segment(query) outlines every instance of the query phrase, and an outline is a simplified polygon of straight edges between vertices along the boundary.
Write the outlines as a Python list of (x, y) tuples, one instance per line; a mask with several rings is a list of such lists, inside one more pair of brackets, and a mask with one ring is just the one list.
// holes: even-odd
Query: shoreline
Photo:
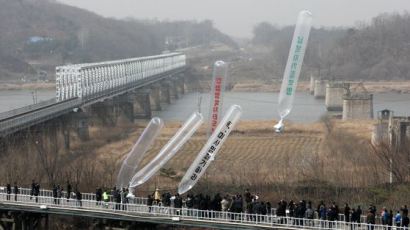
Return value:
[(21, 84), (15, 83), (1, 83), (0, 86), (0, 90), (23, 90), (51, 90), (56, 88), (56, 87), (55, 83), (48, 83), (42, 82), (44, 83), (25, 83)]
[[(367, 82), (363, 82), (365, 87), (369, 93), (385, 93), (392, 92), (402, 94), (410, 94), (410, 81), (369, 81)], [(267, 83), (246, 83), (242, 82), (234, 85), (231, 91), (236, 92), (280, 92), (281, 83), (265, 84)], [(297, 91), (309, 91), (310, 86), (310, 82), (306, 81), (298, 82)], [(354, 84), (350, 89), (354, 89), (356, 84)]]
[[(369, 81), (364, 83), (365, 87), (369, 93), (387, 93), (392, 92), (402, 94), (410, 94), (410, 81)], [(270, 84), (263, 83), (257, 82), (241, 82), (235, 84), (230, 91), (235, 92), (280, 92), (281, 83), (277, 82)], [(49, 83), (41, 82), (43, 83), (0, 83), (0, 90), (51, 90), (55, 89), (55, 82)], [(297, 91), (309, 91), (310, 86), (310, 82), (306, 81), (298, 82)], [(355, 88), (354, 84), (351, 88)]]

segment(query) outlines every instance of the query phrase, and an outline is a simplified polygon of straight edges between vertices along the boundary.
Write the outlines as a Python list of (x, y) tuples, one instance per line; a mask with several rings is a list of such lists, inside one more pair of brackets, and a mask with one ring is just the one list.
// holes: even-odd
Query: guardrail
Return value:
[(21, 188), (19, 194), (5, 194), (4, 191), (0, 193), (0, 199), (4, 204), (13, 203), (32, 205), (45, 205), (48, 207), (58, 208), (59, 207), (65, 208), (80, 209), (100, 211), (102, 210), (114, 213), (119, 213), (139, 215), (144, 215), (152, 217), (167, 217), (176, 218), (179, 220), (195, 220), (208, 221), (216, 224), (220, 223), (229, 224), (249, 224), (253, 226), (270, 227), (282, 227), (290, 229), (352, 229), (357, 230), (362, 229), (383, 230), (388, 229), (403, 230), (409, 228), (361, 223), (355, 223), (339, 221), (331, 221), (315, 219), (309, 219), (286, 217), (280, 217), (273, 215), (266, 215), (242, 213), (225, 212), (219, 211), (190, 209), (184, 208), (178, 208), (159, 206), (148, 206), (142, 203), (147, 200), (139, 198), (133, 203), (97, 202), (94, 194), (84, 193), (81, 201), (76, 199), (56, 198), (52, 197), (52, 191), (48, 190), (41, 190), (39, 196), (35, 197), (30, 195), (30, 189)]
[(4, 136), (10, 133), (12, 133), (21, 129), (32, 125), (32, 123), (40, 123), (55, 117), (66, 113), (72, 109), (77, 107), (81, 105), (81, 100), (76, 98), (70, 100), (59, 103), (54, 104), (50, 106), (28, 113), (22, 115), (11, 119), (8, 119), (0, 123), (0, 136)]
[(0, 113), (0, 121), (11, 118), (17, 115), (23, 114), (28, 112), (42, 108), (56, 103), (56, 99), (54, 97), (53, 99), (42, 101), (38, 103), (26, 106), (8, 111)]
[(80, 98), (84, 97), (88, 97), (98, 93), (130, 84), (146, 79), (171, 70), (186, 66), (186, 55), (179, 53), (171, 53), (167, 54), (145, 57), (119, 60), (96, 63), (88, 63), (72, 65), (60, 66), (56, 68), (56, 91), (57, 101), (62, 101), (76, 97)]

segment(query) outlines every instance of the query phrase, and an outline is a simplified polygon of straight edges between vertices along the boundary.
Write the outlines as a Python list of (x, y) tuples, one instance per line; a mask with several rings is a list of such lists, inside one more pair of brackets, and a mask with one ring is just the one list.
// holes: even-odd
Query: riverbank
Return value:
[[(371, 81), (369, 82), (364, 82), (366, 89), (371, 93), (385, 93), (390, 92), (406, 94), (410, 94), (410, 81)], [(270, 83), (270, 84), (265, 83), (255, 81), (257, 82), (244, 82), (236, 83), (230, 91), (237, 92), (280, 92), (281, 83), (279, 82)], [(46, 90), (55, 89), (55, 83), (47, 83), (44, 82), (40, 83), (25, 83), (21, 84), (13, 83), (0, 83), (0, 90), (42, 90), (42, 89)], [(310, 82), (302, 81), (298, 83), (297, 90), (307, 92), (310, 88)]]
[(44, 82), (40, 83), (24, 83), (20, 84), (14, 83), (1, 83), (0, 86), (0, 90), (46, 90), (55, 89), (56, 86), (55, 83), (49, 83)]
[[(390, 92), (406, 94), (410, 94), (410, 81), (371, 81), (369, 82), (364, 82), (365, 88), (371, 93), (386, 93)], [(233, 85), (232, 91), (237, 92), (280, 92), (281, 82), (276, 82), (269, 84), (264, 83), (260, 82), (241, 82)], [(310, 91), (310, 82), (303, 81), (298, 83), (297, 91)], [(351, 87), (354, 88), (355, 84)]]

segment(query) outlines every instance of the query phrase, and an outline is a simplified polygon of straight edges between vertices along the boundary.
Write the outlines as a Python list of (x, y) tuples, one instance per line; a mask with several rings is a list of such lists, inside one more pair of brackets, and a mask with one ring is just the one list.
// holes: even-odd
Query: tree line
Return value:
[(44, 0), (29, 1), (25, 0), (14, 1), (0, 0), (1, 7), (0, 12), (0, 28), (2, 32), (0, 39), (0, 78), (13, 77), (12, 73), (27, 74), (33, 73), (33, 69), (28, 64), (33, 62), (49, 64), (54, 66), (69, 63), (94, 62), (150, 55), (159, 54), (165, 50), (173, 51), (178, 48), (219, 42), (232, 46), (237, 46), (228, 36), (215, 29), (212, 22), (208, 20), (202, 21), (175, 21), (139, 20), (129, 18), (122, 20), (106, 18), (85, 10), (55, 2)]
[[(329, 79), (368, 80), (373, 80), (410, 79), (410, 68), (408, 64), (410, 60), (409, 52), (410, 48), (408, 37), (410, 33), (410, 14), (407, 12), (401, 14), (395, 13), (388, 13), (382, 14), (372, 19), (370, 23), (358, 23), (355, 27), (347, 28), (338, 27), (336, 28), (313, 28), (310, 36), (303, 67), (302, 77), (308, 78), (311, 74), (324, 77)], [(273, 65), (278, 67), (278, 72), (283, 71), (285, 65), (294, 28), (294, 26), (280, 27), (272, 25), (266, 22), (262, 22), (254, 27), (254, 36), (252, 40), (252, 45), (270, 47), (272, 52), (271, 57), (273, 61)]]

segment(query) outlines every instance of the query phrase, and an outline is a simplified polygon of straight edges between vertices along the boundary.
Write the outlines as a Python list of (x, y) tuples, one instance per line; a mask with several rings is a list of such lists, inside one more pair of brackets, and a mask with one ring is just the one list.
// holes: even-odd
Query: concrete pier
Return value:
[(133, 116), (137, 119), (151, 119), (152, 115), (151, 105), (150, 100), (150, 90), (148, 89), (140, 89), (142, 90), (138, 90), (133, 93), (135, 101), (134, 106), (134, 112), (135, 116)]
[(169, 82), (162, 82), (161, 85), (161, 102), (169, 104), (171, 104), (171, 88)]
[(373, 95), (368, 93), (361, 82), (353, 91), (343, 97), (343, 113), (342, 118), (343, 120), (358, 119), (373, 119)]
[(326, 86), (328, 82), (329, 81), (321, 79), (319, 80), (315, 80), (314, 95), (315, 98), (318, 99), (324, 99), (326, 94)]
[(71, 115), (73, 116), (71, 118), (72, 127), (74, 128), (75, 132), (80, 140), (85, 141), (89, 139), (89, 121), (90, 117), (88, 113), (85, 111), (81, 109)]
[(314, 95), (315, 83), (316, 77), (312, 76), (310, 76), (310, 82), (309, 91), (311, 95)]
[(158, 84), (154, 84), (156, 85), (152, 85), (150, 89), (151, 89), (150, 98), (151, 106), (151, 110), (156, 111), (161, 111), (161, 86)]
[(343, 111), (343, 96), (349, 92), (350, 85), (349, 83), (339, 82), (329, 82), (326, 87), (326, 92), (325, 101), (326, 109), (329, 111)]
[(168, 83), (170, 87), (170, 92), (171, 100), (177, 100), (179, 98), (178, 85), (176, 81), (176, 80), (172, 81), (168, 81)]

